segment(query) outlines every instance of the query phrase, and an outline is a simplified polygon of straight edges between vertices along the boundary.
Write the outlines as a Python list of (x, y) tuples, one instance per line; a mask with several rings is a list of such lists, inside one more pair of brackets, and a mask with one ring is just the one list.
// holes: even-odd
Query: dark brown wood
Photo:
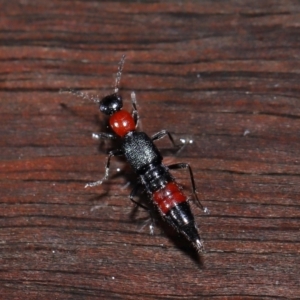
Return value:
[[(300, 51), (300, 1), (153, 1), (2, 1), (0, 5), (0, 194), (0, 299), (262, 299), (300, 299), (299, 267), (300, 263)], [(105, 129), (105, 120), (94, 103), (58, 92), (62, 88), (78, 88), (102, 96), (112, 91), (117, 64), (122, 54), (127, 54), (121, 85), (126, 107), (130, 108), (130, 90), (137, 94), (142, 129), (151, 135), (162, 129), (170, 130), (177, 140), (188, 137), (194, 141), (176, 156), (170, 151), (165, 151), (166, 163), (189, 162), (193, 168), (200, 198), (211, 214), (205, 215), (193, 204), (193, 209), (207, 252), (199, 256), (181, 239), (158, 222), (154, 236), (150, 236), (146, 221), (148, 213), (135, 209), (128, 197), (131, 188), (124, 185), (133, 178), (125, 162), (119, 159), (113, 160), (110, 179), (101, 187), (85, 189), (84, 184), (103, 177), (106, 153), (113, 145), (92, 140), (91, 133)], [(178, 179), (189, 192), (189, 180), (186, 172), (175, 172)], [(166, 139), (157, 143), (163, 149), (171, 147)], [(117, 167), (126, 171), (118, 176)]]

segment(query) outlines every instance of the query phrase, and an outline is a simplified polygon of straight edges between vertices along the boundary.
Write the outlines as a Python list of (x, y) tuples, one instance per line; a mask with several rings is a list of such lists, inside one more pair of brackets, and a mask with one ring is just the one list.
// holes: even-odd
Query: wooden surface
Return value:
[[(0, 299), (300, 299), (300, 84), (300, 1), (294, 1), (139, 1), (9, 1), (1, 0), (0, 5), (0, 194)], [(92, 140), (91, 133), (105, 130), (105, 120), (94, 103), (58, 92), (62, 88), (70, 87), (104, 95), (111, 93), (118, 62), (122, 54), (127, 54), (121, 85), (126, 107), (130, 108), (130, 93), (133, 89), (137, 95), (142, 129), (151, 135), (161, 129), (170, 130), (176, 139), (189, 138), (195, 141), (175, 157), (167, 140), (158, 141), (166, 158), (166, 163), (189, 162), (193, 168), (200, 198), (211, 214), (206, 215), (193, 204), (193, 209), (207, 252), (198, 257), (192, 249), (174, 233), (164, 231), (161, 222), (156, 225), (154, 237), (149, 234), (146, 211), (136, 211), (128, 198), (131, 186), (125, 186), (128, 181), (135, 183), (124, 160), (116, 159), (112, 162), (110, 179), (101, 187), (84, 189), (84, 185), (103, 176), (106, 153), (113, 145)], [(186, 172), (176, 172), (177, 179), (189, 190), (189, 181)]]

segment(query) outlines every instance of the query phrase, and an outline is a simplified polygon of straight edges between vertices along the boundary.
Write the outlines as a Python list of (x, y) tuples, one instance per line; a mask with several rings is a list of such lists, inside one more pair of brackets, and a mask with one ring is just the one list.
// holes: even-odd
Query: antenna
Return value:
[(116, 76), (114, 91), (115, 94), (117, 94), (119, 90), (119, 86), (121, 78), (123, 68), (126, 56), (127, 55), (123, 54), (120, 61), (118, 66), (118, 70)]
[[(78, 97), (92, 101), (96, 103), (100, 103), (101, 100), (98, 95), (94, 95), (81, 91), (76, 90), (69, 88), (71, 89), (66, 88), (68, 89), (60, 89), (59, 93), (68, 93), (74, 95)], [(122, 74), (122, 72), (126, 56), (127, 55), (123, 54), (120, 61), (118, 65), (118, 70), (116, 76), (114, 90), (114, 94), (117, 94), (119, 90), (119, 86)]]
[(99, 99), (98, 95), (93, 95), (85, 92), (79, 91), (72, 89), (60, 89), (59, 93), (68, 93), (74, 95), (78, 97), (92, 101), (96, 103), (100, 103), (100, 97)]

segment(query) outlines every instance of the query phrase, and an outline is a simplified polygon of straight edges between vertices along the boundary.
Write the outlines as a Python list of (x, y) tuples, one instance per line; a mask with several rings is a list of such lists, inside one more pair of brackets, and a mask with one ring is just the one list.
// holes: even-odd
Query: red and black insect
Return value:
[(105, 169), (105, 175), (102, 180), (87, 184), (86, 187), (91, 187), (99, 185), (108, 177), (109, 173), (110, 161), (113, 156), (125, 156), (127, 161), (138, 176), (138, 182), (130, 195), (131, 201), (147, 210), (149, 208), (133, 199), (140, 187), (144, 187), (151, 200), (163, 219), (170, 225), (189, 240), (198, 252), (203, 251), (203, 245), (196, 226), (195, 221), (188, 202), (188, 197), (184, 195), (180, 186), (176, 183), (175, 178), (171, 175), (170, 170), (179, 169), (188, 169), (190, 176), (193, 195), (196, 200), (202, 209), (203, 208), (197, 196), (193, 174), (190, 165), (186, 163), (178, 163), (166, 166), (162, 162), (163, 158), (153, 142), (167, 136), (175, 147), (177, 147), (170, 133), (164, 129), (150, 137), (145, 133), (136, 130), (138, 121), (138, 114), (135, 93), (132, 92), (131, 97), (133, 110), (132, 113), (122, 109), (123, 105), (122, 98), (119, 92), (119, 84), (125, 57), (124, 55), (120, 62), (116, 80), (114, 93), (107, 95), (101, 100), (97, 98), (91, 97), (84, 93), (72, 90), (67, 91), (71, 93), (86, 98), (92, 98), (92, 100), (100, 103), (99, 107), (101, 112), (109, 116), (109, 123), (113, 133), (105, 133), (93, 134), (94, 138), (109, 139), (121, 139), (121, 148), (109, 152)]

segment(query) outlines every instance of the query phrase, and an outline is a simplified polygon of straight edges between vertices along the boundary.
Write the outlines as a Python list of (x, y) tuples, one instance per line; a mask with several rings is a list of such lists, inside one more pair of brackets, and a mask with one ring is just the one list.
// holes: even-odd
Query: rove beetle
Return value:
[(150, 137), (145, 133), (136, 130), (139, 118), (136, 103), (136, 97), (134, 92), (131, 93), (132, 109), (132, 113), (122, 109), (123, 105), (122, 97), (119, 93), (119, 85), (125, 58), (124, 54), (119, 63), (118, 71), (116, 77), (114, 93), (108, 95), (101, 99), (89, 95), (85, 93), (71, 89), (65, 91), (78, 96), (87, 99), (87, 98), (99, 104), (100, 111), (109, 117), (109, 125), (114, 133), (103, 133), (93, 134), (93, 137), (99, 139), (121, 139), (121, 148), (109, 152), (106, 163), (105, 170), (105, 175), (101, 180), (86, 184), (86, 187), (93, 187), (99, 185), (108, 178), (109, 173), (110, 161), (113, 156), (125, 156), (125, 158), (139, 178), (138, 182), (130, 194), (131, 201), (137, 205), (149, 211), (149, 208), (135, 200), (134, 197), (139, 189), (143, 187), (164, 221), (165, 221), (188, 240), (198, 252), (202, 252), (204, 248), (188, 201), (188, 197), (183, 194), (182, 189), (176, 182), (170, 171), (176, 169), (187, 169), (189, 172), (192, 188), (193, 195), (200, 207), (207, 213), (207, 209), (202, 206), (197, 196), (195, 183), (191, 167), (188, 163), (178, 163), (166, 166), (162, 162), (163, 158), (153, 142), (162, 138), (168, 136), (174, 147), (177, 147), (170, 133), (166, 130), (162, 130)]

